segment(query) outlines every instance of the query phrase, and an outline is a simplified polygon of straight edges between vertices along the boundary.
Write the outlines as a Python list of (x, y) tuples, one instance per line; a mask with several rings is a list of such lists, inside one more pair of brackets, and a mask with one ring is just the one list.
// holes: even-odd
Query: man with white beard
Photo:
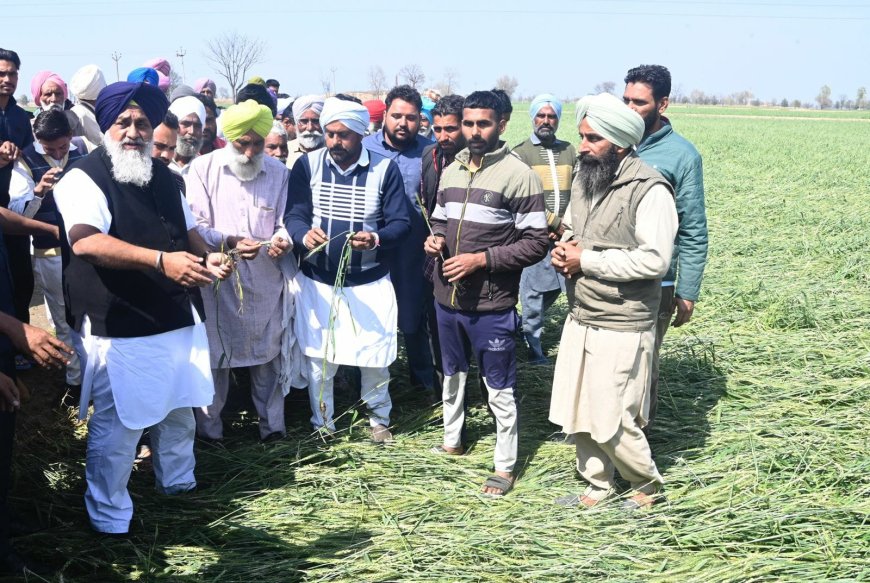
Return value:
[(282, 438), (286, 433), (284, 419), (284, 396), (289, 388), (289, 378), (284, 375), (294, 337), (285, 334), (285, 304), (288, 279), (295, 274), (295, 265), (286, 254), (291, 246), (283, 220), (287, 198), (289, 171), (278, 159), (264, 155), (265, 138), (273, 128), (273, 117), (269, 108), (249, 100), (228, 108), (221, 117), (228, 146), (192, 161), (186, 176), (187, 197), (197, 221), (199, 232), (212, 250), (235, 249), (244, 260), (237, 267), (242, 294), (237, 293), (236, 284), (226, 285), (204, 296), (215, 396), (213, 404), (196, 410), (198, 435), (211, 441), (224, 438), (221, 414), (228, 393), (230, 368), (249, 367), (252, 397), (259, 419), (259, 437), (264, 442)]
[(288, 153), (286, 167), (292, 170), (294, 163), (305, 154), (323, 147), (325, 142), (322, 127), (320, 123), (320, 116), (323, 109), (324, 101), (323, 97), (316, 95), (306, 95), (295, 99), (292, 108), (296, 131), (296, 138), (288, 142)]
[(196, 230), (196, 224), (166, 165), (154, 164), (150, 155), (153, 129), (163, 120), (169, 102), (158, 88), (140, 83), (118, 82), (103, 88), (96, 101), (95, 113), (104, 137), (103, 145), (77, 163), (53, 189), (60, 216), (64, 295), (75, 347), (84, 369), (79, 416), (86, 417), (89, 400), (95, 406), (88, 425), (85, 502), (93, 529), (105, 533), (127, 533), (134, 509), (127, 486), (142, 429), (150, 427), (157, 490), (164, 494), (177, 494), (195, 489), (193, 444), (195, 423), (191, 408), (211, 404), (213, 391), (201, 297), (197, 287), (211, 284), (214, 277), (225, 278), (231, 271), (222, 254), (210, 252)]
[(206, 123), (206, 112), (204, 104), (196, 96), (187, 96), (176, 99), (169, 107), (169, 111), (177, 117), (179, 126), (174, 164), (171, 168), (184, 176), (188, 171), (187, 167), (194, 158), (198, 156), (203, 143), (203, 128)]

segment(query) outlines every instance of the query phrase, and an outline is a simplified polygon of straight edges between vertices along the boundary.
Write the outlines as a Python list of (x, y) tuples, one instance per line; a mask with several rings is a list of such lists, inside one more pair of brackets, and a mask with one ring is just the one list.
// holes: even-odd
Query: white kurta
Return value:
[[(627, 410), (637, 411), (636, 422), (641, 427), (645, 426), (649, 409), (649, 386), (655, 339), (654, 322), (649, 330), (640, 332), (607, 330), (580, 325), (569, 316), (564, 327), (555, 369), (549, 420), (562, 427), (565, 433), (590, 433), (596, 442), (603, 443), (613, 437), (619, 429), (623, 412)], [(582, 250), (581, 267), (584, 273), (610, 281), (624, 281), (661, 278), (666, 272), (670, 262), (678, 221), (673, 197), (664, 186), (653, 186), (638, 206), (635, 231), (639, 246), (628, 250), (616, 249), (601, 251)], [(570, 218), (570, 208), (565, 216)]]
[[(213, 382), (208, 359), (208, 342), (204, 326), (192, 306), (195, 325), (157, 335), (128, 338), (109, 338), (92, 335), (87, 321), (83, 326), (77, 343), (84, 369), (80, 415), (84, 419), (94, 377), (98, 367), (106, 367), (119, 417), (124, 425), (132, 430), (150, 426), (162, 420), (174, 409), (181, 407), (197, 407), (210, 405), (213, 394)], [(54, 197), (67, 231), (77, 224), (90, 225), (107, 235), (111, 224), (111, 216), (105, 195), (88, 175), (77, 169), (72, 169), (54, 188)], [(195, 221), (186, 202), (179, 194), (188, 230), (195, 228)]]
[[(368, 284), (335, 289), (331, 286), (312, 280), (299, 271), (296, 278), (301, 291), (296, 304), (295, 332), (302, 351), (307, 357), (322, 358), (333, 364), (367, 367), (388, 367), (397, 357), (397, 307), (395, 294), (389, 275)], [(336, 302), (332, 335), (328, 334), (331, 308), (335, 293), (339, 296)]]

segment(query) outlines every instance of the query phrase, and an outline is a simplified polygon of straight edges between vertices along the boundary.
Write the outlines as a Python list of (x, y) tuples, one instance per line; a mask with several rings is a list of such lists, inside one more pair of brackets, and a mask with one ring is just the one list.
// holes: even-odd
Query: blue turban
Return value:
[(123, 111), (132, 103), (143, 111), (153, 128), (157, 127), (163, 120), (169, 107), (169, 103), (165, 95), (157, 86), (144, 83), (116, 82), (101, 90), (96, 100), (95, 109), (96, 118), (102, 132), (106, 132), (112, 125)]
[(127, 82), (132, 83), (146, 83), (154, 86), (158, 86), (159, 78), (156, 70), (151, 68), (143, 67), (132, 70), (127, 77)]
[(424, 96), (422, 99), (422, 103), (421, 114), (427, 117), (431, 125), (433, 122), (433, 118), (432, 111), (435, 107), (436, 103), (429, 98)]
[(551, 94), (544, 93), (537, 96), (532, 100), (529, 111), (531, 119), (534, 119), (539, 112), (541, 108), (547, 105), (551, 106), (555, 113), (557, 118), (561, 119), (562, 109), (562, 104), (556, 97)]

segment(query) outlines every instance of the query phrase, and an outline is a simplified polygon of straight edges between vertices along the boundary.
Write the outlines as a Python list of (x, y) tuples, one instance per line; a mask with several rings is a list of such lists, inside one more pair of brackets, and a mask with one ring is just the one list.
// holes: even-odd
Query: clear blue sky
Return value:
[(665, 64), (672, 72), (675, 88), (688, 95), (694, 88), (720, 96), (747, 89), (761, 99), (784, 98), (812, 101), (824, 83), (831, 87), (834, 100), (843, 94), (853, 100), (858, 86), (870, 87), (870, 1), (774, 0), (717, 2), (700, 0), (609, 1), (557, 0), (542, 2), (451, 0), (423, 2), (354, 2), (338, 0), (266, 2), (242, 0), (2, 0), (2, 47), (16, 50), (24, 61), (17, 95), (29, 90), (30, 79), (37, 70), (50, 69), (67, 79), (80, 65), (97, 63), (110, 82), (116, 80), (112, 51), (121, 53), (121, 76), (151, 57), (165, 56), (179, 73), (183, 72), (177, 52), (183, 47), (187, 83), (200, 76), (209, 76), (226, 86), (205, 58), (206, 41), (229, 29), (267, 41), (266, 58), (248, 74), (277, 78), (290, 94), (321, 92), (321, 79), (335, 67), (336, 87), (348, 91), (367, 89), (369, 67), (380, 64), (391, 82), (401, 65), (417, 63), (428, 77), (424, 85), (437, 84), (449, 67), (457, 72), (460, 93), (491, 87), (499, 75), (510, 74), (519, 80), (518, 94), (527, 96), (546, 91), (565, 97), (586, 95), (599, 82), (614, 81), (620, 90), (625, 70), (640, 63)]

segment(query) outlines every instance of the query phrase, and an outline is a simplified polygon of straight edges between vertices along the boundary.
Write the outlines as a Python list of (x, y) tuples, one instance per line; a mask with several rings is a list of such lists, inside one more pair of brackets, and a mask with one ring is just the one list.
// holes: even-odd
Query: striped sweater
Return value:
[[(285, 216), (285, 225), (302, 260), (300, 268), (305, 275), (319, 282), (334, 285), (346, 233), (364, 231), (378, 233), (379, 246), (371, 250), (352, 252), (344, 286), (353, 286), (373, 282), (387, 275), (389, 271), (389, 253), (406, 238), (410, 229), (410, 204), (405, 195), (402, 176), (396, 163), (363, 147), (359, 161), (343, 173), (334, 163), (325, 147), (302, 156), (295, 164), (289, 179), (287, 212)], [(324, 250), (304, 259), (308, 252), (303, 240), (308, 231), (315, 227), (321, 228), (331, 240)]]
[(458, 153), (454, 162), (445, 168), (441, 177), (435, 210), (432, 216), (433, 233), (445, 237), (447, 258), (464, 253), (486, 253), (486, 268), (473, 273), (451, 286), (439, 269), (434, 282), (436, 301), (447, 307), (467, 311), (492, 311), (511, 308), (516, 305), (522, 269), (539, 261), (545, 256), (548, 246), (547, 227), (541, 182), (535, 173), (517, 158), (510, 155), (507, 145), (502, 143), (498, 149), (485, 155), (480, 167), (475, 172), (469, 169), (470, 153), (467, 148)]
[(547, 209), (548, 226), (553, 230), (558, 229), (570, 198), (571, 188), (577, 156), (574, 146), (568, 142), (556, 139), (551, 147), (545, 147), (533, 133), (531, 138), (514, 147), (513, 153), (534, 170), (542, 181)]

